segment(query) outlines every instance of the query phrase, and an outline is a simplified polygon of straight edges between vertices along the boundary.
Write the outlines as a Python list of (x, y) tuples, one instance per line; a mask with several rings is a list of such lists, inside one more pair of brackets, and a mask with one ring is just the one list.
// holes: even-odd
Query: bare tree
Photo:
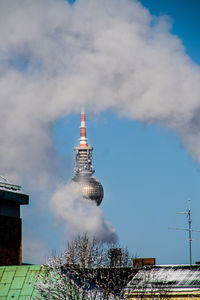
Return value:
[(127, 249), (120, 248), (113, 245), (102, 243), (95, 238), (91, 239), (86, 235), (78, 237), (70, 243), (68, 244), (67, 249), (59, 256), (52, 256), (46, 265), (44, 265), (36, 283), (36, 287), (38, 292), (38, 299), (48, 299), (53, 300), (60, 299), (81, 300), (108, 299), (121, 299), (123, 296), (124, 289), (127, 283), (132, 277), (134, 274), (134, 269), (130, 268), (132, 265), (132, 259), (129, 255)]

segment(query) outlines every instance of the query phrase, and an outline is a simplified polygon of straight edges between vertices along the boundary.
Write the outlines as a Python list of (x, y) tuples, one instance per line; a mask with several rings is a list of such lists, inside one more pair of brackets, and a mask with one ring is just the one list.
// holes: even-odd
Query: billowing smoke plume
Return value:
[[(179, 135), (188, 151), (200, 162), (200, 68), (192, 62), (186, 54), (179, 38), (170, 34), (170, 22), (166, 17), (153, 18), (147, 10), (134, 0), (79, 0), (72, 7), (64, 0), (1, 0), (0, 5), (0, 97), (1, 104), (0, 115), (0, 141), (1, 173), (13, 180), (20, 176), (20, 183), (41, 184), (42, 188), (50, 182), (56, 182), (58, 177), (55, 173), (57, 162), (56, 155), (52, 140), (52, 127), (56, 120), (73, 112), (79, 112), (82, 105), (92, 112), (99, 112), (109, 109), (133, 119), (145, 122), (159, 122), (172, 129)], [(67, 187), (63, 187), (54, 194), (52, 199), (53, 204), (58, 197), (64, 199)], [(91, 207), (99, 217), (102, 223), (101, 211), (95, 207)], [(64, 218), (63, 212), (58, 206), (56, 212)], [(84, 215), (85, 211), (82, 207), (79, 202), (80, 212)], [(76, 227), (75, 220), (71, 219), (71, 224)], [(67, 209), (73, 209), (73, 200), (70, 205)], [(104, 222), (101, 228), (106, 226)]]
[(70, 182), (66, 185), (63, 185), (59, 187), (57, 191), (53, 195), (51, 201), (51, 206), (57, 218), (66, 222), (67, 233), (68, 239), (72, 239), (79, 234), (80, 235), (87, 233), (87, 234), (91, 238), (95, 236), (98, 239), (103, 242), (113, 243), (117, 242), (117, 236), (114, 229), (109, 221), (105, 220), (101, 207), (98, 207), (94, 201), (88, 200), (82, 198), (80, 188), (78, 184), (74, 182)]
[(11, 179), (17, 174), (29, 176), (29, 181), (34, 179), (43, 183), (48, 181), (51, 171), (55, 169), (56, 161), (51, 136), (52, 125), (59, 117), (66, 116), (72, 112), (79, 112), (79, 107), (83, 104), (92, 111), (102, 111), (110, 108), (134, 119), (149, 122), (158, 121), (175, 130), (181, 137), (184, 144), (195, 158), (200, 162), (200, 136), (199, 123), (200, 101), (200, 68), (192, 62), (186, 54), (180, 40), (175, 36), (171, 35), (169, 20), (164, 17), (153, 19), (149, 12), (136, 1), (126, 0), (80, 0), (71, 7), (65, 0), (3, 0), (0, 4), (0, 63), (0, 90), (1, 108), (0, 113), (1, 141), (0, 145), (1, 171)]

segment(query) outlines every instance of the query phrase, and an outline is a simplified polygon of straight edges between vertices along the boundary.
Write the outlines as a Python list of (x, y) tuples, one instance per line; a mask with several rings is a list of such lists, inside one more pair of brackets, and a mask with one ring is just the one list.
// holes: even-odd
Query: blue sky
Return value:
[[(25, 0), (16, 1), (8, 0), (0, 4), (0, 35), (0, 82), (1, 100), (0, 123), (1, 128), (0, 139), (1, 173), (15, 183), (21, 184), (24, 191), (30, 195), (30, 205), (22, 208), (23, 226), (24, 261), (36, 263), (41, 261), (43, 253), (48, 254), (55, 250), (59, 252), (66, 244), (65, 226), (56, 211), (60, 204), (64, 205), (63, 211), (67, 217), (70, 213), (66, 208), (67, 198), (52, 205), (52, 198), (61, 182), (67, 183), (73, 175), (74, 158), (73, 147), (78, 144), (81, 106), (85, 104), (87, 117), (87, 132), (89, 144), (94, 147), (93, 164), (96, 171), (95, 175), (103, 184), (105, 195), (101, 206), (106, 218), (115, 228), (119, 238), (119, 243), (127, 247), (133, 256), (142, 257), (155, 257), (158, 264), (184, 264), (189, 263), (188, 237), (186, 232), (169, 230), (169, 227), (187, 228), (187, 217), (176, 213), (188, 209), (188, 198), (191, 198), (192, 222), (193, 229), (200, 229), (199, 215), (200, 203), (199, 181), (200, 177), (200, 103), (199, 99), (200, 57), (200, 33), (199, 14), (200, 2), (196, 0), (141, 0), (139, 6), (137, 1), (125, 0), (83, 0), (71, 1), (71, 6), (64, 0), (49, 0), (29, 2)], [(192, 246), (193, 262), (199, 260), (200, 234), (194, 232)], [(81, 225), (85, 221), (79, 219), (75, 211), (74, 216)]]
[[(108, 111), (97, 116), (87, 114), (87, 130), (89, 142), (94, 148), (94, 159), (93, 163), (96, 171), (96, 177), (100, 179), (104, 186), (105, 196), (102, 206), (106, 216), (113, 224), (119, 236), (120, 243), (127, 246), (132, 254), (141, 257), (156, 257), (158, 264), (184, 264), (189, 262), (188, 237), (186, 232), (169, 230), (169, 227), (187, 228), (187, 220), (185, 216), (175, 214), (178, 212), (187, 210), (188, 206), (187, 199), (191, 198), (192, 222), (193, 229), (200, 229), (199, 215), (200, 203), (200, 191), (199, 187), (200, 173), (199, 165), (184, 148), (180, 140), (173, 131), (168, 130), (159, 125), (148, 125), (120, 117)], [(198, 0), (186, 1), (180, 0), (174, 1), (152, 0), (139, 1), (150, 10), (151, 14), (158, 16), (163, 15), (169, 15), (172, 21), (172, 27), (171, 32), (181, 39), (187, 53), (195, 63), (200, 64), (200, 43), (199, 39), (200, 33), (199, 14), (200, 4)], [(72, 147), (78, 143), (79, 131), (79, 115), (72, 115), (66, 119), (59, 119), (54, 128), (54, 138), (57, 149), (62, 157), (63, 161), (67, 160), (73, 171), (73, 154)], [(199, 260), (200, 233), (193, 233), (194, 241), (192, 242), (193, 262)], [(70, 131), (65, 130), (70, 126)]]

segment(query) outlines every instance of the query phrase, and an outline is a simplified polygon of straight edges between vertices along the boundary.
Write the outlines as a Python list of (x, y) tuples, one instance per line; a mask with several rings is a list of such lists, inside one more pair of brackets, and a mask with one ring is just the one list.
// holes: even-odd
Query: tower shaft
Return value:
[(93, 176), (92, 176), (95, 171), (93, 170), (92, 159), (92, 155), (93, 147), (89, 146), (87, 142), (86, 131), (85, 118), (85, 114), (83, 111), (81, 114), (81, 120), (79, 146), (75, 147), (74, 146), (75, 156), (75, 161), (74, 174), (73, 181), (77, 182), (80, 185), (81, 189), (82, 196), (85, 198), (90, 199), (95, 201), (98, 206), (101, 202), (103, 198), (103, 188), (101, 183)]
[(82, 175), (87, 175), (91, 176), (95, 171), (93, 170), (92, 161), (92, 155), (93, 147), (86, 145), (88, 146), (82, 146), (76, 147), (74, 148), (75, 154), (75, 163), (74, 174), (75, 176)]
[(86, 131), (85, 118), (85, 114), (82, 110), (81, 116), (81, 120), (79, 146), (74, 148), (75, 154), (75, 163), (74, 174), (75, 176), (82, 175), (86, 175), (91, 176), (95, 171), (93, 170), (92, 161), (92, 155), (93, 147), (89, 146), (87, 142)]

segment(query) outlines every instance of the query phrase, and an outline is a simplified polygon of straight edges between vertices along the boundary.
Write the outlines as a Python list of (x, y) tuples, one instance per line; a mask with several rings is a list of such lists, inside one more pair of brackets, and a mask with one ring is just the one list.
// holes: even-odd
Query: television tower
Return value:
[(74, 146), (75, 156), (75, 160), (74, 175), (72, 179), (72, 180), (76, 182), (80, 185), (81, 189), (82, 195), (84, 198), (89, 199), (95, 201), (98, 206), (102, 201), (104, 193), (102, 184), (101, 183), (98, 179), (93, 176), (92, 176), (95, 171), (93, 168), (92, 161), (92, 155), (93, 147), (89, 146), (87, 141), (86, 132), (85, 117), (85, 113), (82, 109), (81, 116), (80, 137), (80, 141), (79, 146), (75, 147)]

